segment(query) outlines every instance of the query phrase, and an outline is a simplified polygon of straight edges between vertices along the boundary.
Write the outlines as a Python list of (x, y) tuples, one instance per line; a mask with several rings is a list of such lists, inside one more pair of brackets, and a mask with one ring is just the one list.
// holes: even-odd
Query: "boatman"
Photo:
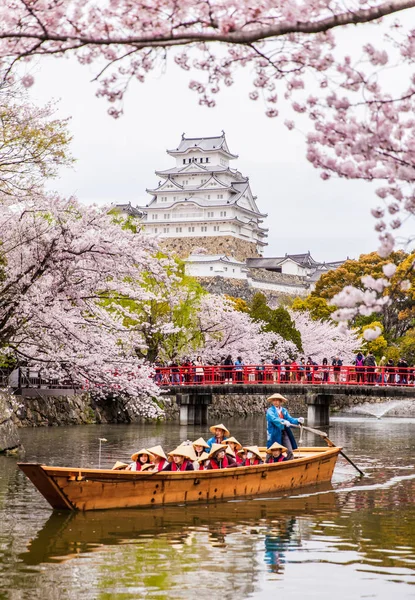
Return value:
[(271, 404), (266, 413), (267, 425), (267, 448), (271, 448), (275, 441), (287, 448), (287, 460), (294, 459), (293, 450), (298, 447), (290, 427), (294, 425), (304, 424), (304, 417), (299, 417), (298, 419), (291, 417), (287, 409), (283, 407), (283, 403), (287, 402), (287, 399), (279, 393), (275, 393), (267, 399)]

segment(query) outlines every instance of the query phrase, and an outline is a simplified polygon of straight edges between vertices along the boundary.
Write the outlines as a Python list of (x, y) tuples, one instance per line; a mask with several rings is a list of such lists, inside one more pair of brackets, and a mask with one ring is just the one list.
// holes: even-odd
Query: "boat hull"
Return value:
[(202, 503), (272, 494), (324, 482), (330, 482), (341, 447), (326, 448), (301, 448), (296, 454), (295, 460), (278, 463), (218, 470), (179, 472), (159, 472), (153, 473), (75, 468), (55, 467), (29, 463), (20, 463), (19, 467), (33, 483), (54, 509), (79, 510), (83, 511), (104, 509), (150, 507), (192, 503)]

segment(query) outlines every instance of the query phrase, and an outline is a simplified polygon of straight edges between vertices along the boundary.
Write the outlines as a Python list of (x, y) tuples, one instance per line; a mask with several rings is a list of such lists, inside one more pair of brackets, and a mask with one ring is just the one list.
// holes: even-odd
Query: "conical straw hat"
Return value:
[(268, 400), (266, 401), (271, 402), (275, 399), (279, 399), (283, 401), (283, 402), (287, 402), (288, 401), (286, 397), (283, 396), (279, 393), (275, 393), (266, 399)]
[(234, 457), (235, 457), (235, 454), (233, 450), (228, 446), (226, 448), (226, 454), (231, 456)]
[(142, 465), (141, 470), (142, 472), (145, 471), (153, 469), (157, 469), (157, 468), (154, 464), (150, 463), (149, 463)]
[(214, 434), (215, 433), (215, 429), (221, 429), (225, 432), (225, 436), (229, 437), (230, 435), (230, 433), (228, 429), (222, 424), (216, 424), (218, 425), (214, 425), (209, 428), (209, 431)]
[(192, 443), (193, 447), (196, 446), (201, 446), (205, 448), (209, 448), (209, 446), (205, 440), (201, 437)]
[(246, 452), (250, 452), (254, 454), (260, 459), (262, 460), (262, 457), (259, 449), (258, 446), (251, 446), (249, 447), (244, 447), (244, 448)]
[(282, 452), (286, 452), (287, 450), (287, 448), (276, 442), (274, 442), (271, 447), (266, 450), (266, 451), (269, 455), (273, 449), (281, 449)]
[(188, 449), (188, 458), (189, 458), (193, 461), (195, 461), (197, 458), (193, 445), (189, 442), (183, 442), (178, 446), (180, 447), (184, 447)]
[(221, 444), (213, 443), (209, 454), (208, 457), (210, 458), (217, 452), (222, 449), (223, 450), (226, 452), (227, 447), (226, 444)]
[(229, 444), (229, 442), (231, 442), (235, 443), (237, 447), (236, 449), (238, 450), (242, 448), (242, 444), (239, 443), (237, 439), (232, 436), (233, 437), (230, 437), (225, 440), (224, 439), (224, 443)]
[(138, 458), (139, 456), (144, 454), (148, 455), (150, 460), (152, 459), (151, 453), (146, 449), (144, 448), (139, 451), (135, 453), (131, 456), (131, 460), (135, 462)]
[(129, 466), (127, 465), (129, 464), (120, 461), (116, 461), (116, 462), (112, 468), (112, 470), (122, 470)]
[(158, 445), (147, 449), (149, 453), (150, 454), (159, 457), (163, 458), (163, 459), (167, 460), (167, 457), (161, 445)]
[(209, 456), (206, 452), (203, 452), (201, 456), (196, 460), (199, 462), (201, 462), (206, 460), (210, 457)]
[(192, 460), (192, 461), (196, 460), (193, 449), (191, 446), (181, 445), (174, 450), (168, 453), (169, 456), (181, 456), (188, 459)]

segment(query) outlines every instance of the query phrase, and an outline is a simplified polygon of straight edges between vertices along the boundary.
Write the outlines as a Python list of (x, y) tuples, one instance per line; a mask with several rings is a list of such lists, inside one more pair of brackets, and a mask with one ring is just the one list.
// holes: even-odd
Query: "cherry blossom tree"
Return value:
[[(46, 377), (64, 378), (95, 393), (111, 391), (134, 400), (132, 404), (143, 416), (156, 417), (161, 412), (152, 399), (159, 396), (151, 365), (138, 357), (139, 351), (145, 344), (141, 329), (130, 325), (133, 314), (126, 299), (144, 303), (157, 296), (158, 290), (146, 287), (143, 283), (149, 274), (168, 285), (176, 276), (167, 267), (171, 260), (167, 258), (154, 258), (158, 249), (155, 242), (117, 223), (107, 210), (93, 206), (85, 207), (73, 199), (63, 200), (55, 196), (43, 197), (11, 205), (0, 203), (0, 218), (2, 269), (0, 280), (0, 347), (2, 352), (13, 355), (18, 362), (42, 370)], [(161, 323), (158, 329), (171, 328), (170, 324)]]
[(296, 328), (300, 331), (304, 357), (310, 357), (316, 362), (321, 364), (323, 358), (331, 359), (339, 354), (345, 364), (351, 364), (356, 351), (360, 346), (360, 342), (358, 336), (353, 330), (349, 329), (345, 331), (341, 328), (329, 321), (313, 320), (305, 311), (291, 311), (291, 315), (295, 323)]
[[(283, 359), (295, 355), (299, 351), (294, 343), (285, 340), (278, 334), (262, 331), (265, 324), (254, 320), (247, 313), (236, 310), (232, 301), (220, 296), (207, 294), (201, 298), (198, 318), (199, 344), (193, 349), (193, 356), (200, 354), (205, 362), (219, 362), (221, 357), (229, 355), (235, 360), (237, 356), (241, 356), (246, 364), (259, 364), (261, 359), (270, 360), (276, 353)], [(184, 354), (188, 354), (192, 344), (189, 345)]]

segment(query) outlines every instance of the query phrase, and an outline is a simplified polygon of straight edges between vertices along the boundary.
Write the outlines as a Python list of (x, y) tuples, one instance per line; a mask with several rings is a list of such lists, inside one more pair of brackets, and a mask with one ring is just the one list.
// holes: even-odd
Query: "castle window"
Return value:
[(207, 164), (209, 162), (209, 158), (206, 158), (205, 161)]
[(210, 195), (207, 195), (207, 199), (210, 199)]
[(213, 271), (213, 266), (210, 266), (210, 271)]
[(182, 227), (176, 227), (176, 233), (181, 233), (182, 231)]
[(227, 271), (228, 270), (227, 267), (224, 267), (224, 271)]
[(183, 164), (187, 163), (186, 162), (186, 159), (183, 159)]
[(158, 228), (156, 227), (154, 230), (155, 234), (156, 233), (158, 232)]
[(214, 216), (214, 212), (208, 212), (208, 217), (213, 217)]
[(169, 227), (164, 227), (163, 230), (164, 233), (169, 233)]
[(207, 232), (207, 226), (202, 226), (201, 229), (202, 232)]
[(214, 226), (214, 231), (219, 231), (219, 226)]
[(157, 220), (158, 218), (158, 214), (153, 214), (152, 217), (153, 220)]
[(168, 213), (164, 214), (164, 219), (170, 219), (170, 215), (171, 214)]
[(194, 227), (188, 227), (188, 232), (194, 232)]
[(220, 214), (221, 217), (226, 216), (227, 212), (226, 214), (226, 211), (221, 211)]
[(218, 194), (217, 197), (217, 199), (223, 199), (223, 194)]

